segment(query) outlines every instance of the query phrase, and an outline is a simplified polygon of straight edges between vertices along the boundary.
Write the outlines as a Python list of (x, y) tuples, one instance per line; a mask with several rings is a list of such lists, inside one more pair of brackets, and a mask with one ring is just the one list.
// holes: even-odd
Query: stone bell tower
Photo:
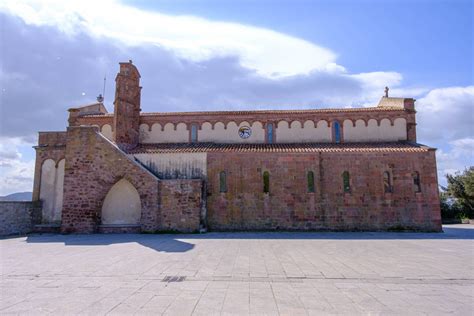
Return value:
[(140, 106), (141, 88), (139, 84), (140, 75), (137, 69), (131, 60), (127, 62), (120, 63), (120, 70), (116, 77), (116, 88), (114, 104), (114, 113), (113, 130), (114, 128), (113, 138), (116, 144), (121, 148), (126, 149), (130, 149), (136, 146), (139, 140), (139, 130)]

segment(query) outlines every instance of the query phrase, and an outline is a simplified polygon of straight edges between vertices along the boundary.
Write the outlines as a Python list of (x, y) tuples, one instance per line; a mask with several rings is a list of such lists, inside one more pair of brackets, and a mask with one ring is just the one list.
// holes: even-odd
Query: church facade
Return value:
[(363, 108), (296, 110), (229, 111), (160, 113), (143, 113), (140, 108), (140, 74), (132, 62), (121, 63), (117, 78), (113, 113), (108, 113), (102, 102), (70, 109), (67, 132), (40, 132), (37, 147), (33, 199), (43, 201), (43, 223), (58, 224), (63, 233), (120, 232), (274, 230), (395, 230), (441, 231), (441, 223), (435, 154), (435, 149), (416, 143), (416, 113), (413, 99), (388, 97), (388, 89), (377, 106)]

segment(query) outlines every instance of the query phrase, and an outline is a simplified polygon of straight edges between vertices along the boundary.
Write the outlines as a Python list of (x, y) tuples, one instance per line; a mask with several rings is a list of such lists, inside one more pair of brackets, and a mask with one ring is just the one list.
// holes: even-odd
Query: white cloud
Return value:
[[(217, 22), (191, 16), (173, 16), (144, 11), (122, 5), (115, 1), (4, 1), (0, 0), (3, 35), (1, 82), (3, 103), (16, 105), (2, 108), (2, 116), (9, 118), (1, 122), (2, 136), (13, 138), (0, 149), (0, 194), (32, 190), (33, 162), (23, 159), (18, 149), (21, 144), (20, 138), (30, 141), (37, 130), (64, 130), (67, 119), (66, 108), (95, 100), (94, 96), (101, 92), (103, 73), (109, 78), (108, 95), (113, 95), (113, 77), (117, 70), (117, 62), (132, 58), (142, 74), (142, 107), (144, 111), (263, 109), (375, 106), (383, 93), (383, 88), (388, 84), (391, 96), (417, 97), (418, 141), (438, 148), (440, 183), (444, 174), (473, 164), (472, 157), (474, 86), (432, 89), (403, 86), (403, 76), (396, 72), (371, 72), (354, 74), (336, 63), (336, 53), (307, 41), (265, 29), (233, 23)], [(12, 15), (20, 18), (27, 25), (20, 23)]]
[(418, 140), (429, 142), (446, 143), (451, 141), (474, 136), (474, 86), (468, 86), (466, 87), (451, 87), (434, 89), (430, 91), (416, 102), (418, 129)]
[(474, 165), (474, 86), (468, 86), (466, 87), (451, 87), (434, 89), (430, 91), (416, 102), (417, 116), (417, 137), (419, 141), (438, 148), (437, 155), (439, 181), (442, 185), (446, 183), (445, 175), (453, 173)]
[(0, 196), (18, 192), (27, 192), (32, 191), (33, 186), (34, 164), (35, 164), (34, 160), (24, 161), (18, 147), (25, 144), (23, 140), (19, 138), (8, 138), (0, 137)]
[(446, 181), (445, 174), (454, 174), (455, 172), (464, 170), (464, 169), (474, 165), (474, 138), (462, 138), (464, 139), (459, 139), (449, 142), (450, 147), (446, 150), (438, 149), (437, 154), (438, 175), (439, 181), (441, 185), (446, 185)]
[(263, 28), (234, 23), (214, 21), (192, 16), (175, 16), (145, 11), (118, 3), (112, 0), (90, 1), (86, 0), (72, 1), (52, 0), (48, 1), (32, 0), (5, 1), (0, 3), (0, 10), (19, 17), (29, 24), (54, 26), (71, 36), (86, 30), (97, 38), (102, 36), (118, 40), (127, 45), (153, 44), (174, 51), (178, 56), (194, 61), (202, 61), (217, 57), (238, 56), (242, 65), (262, 75), (276, 77), (299, 74), (306, 74), (314, 70), (335, 69), (342, 70), (334, 62), (337, 56), (330, 50), (299, 38)]

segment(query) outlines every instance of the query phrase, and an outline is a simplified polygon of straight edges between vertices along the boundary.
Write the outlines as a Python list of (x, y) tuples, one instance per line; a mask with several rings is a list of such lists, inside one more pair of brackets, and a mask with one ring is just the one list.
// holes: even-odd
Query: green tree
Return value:
[(442, 208), (451, 208), (451, 210), (445, 213), (458, 213), (459, 217), (463, 215), (472, 218), (474, 217), (474, 165), (461, 172), (456, 172), (454, 175), (446, 174), (448, 184), (447, 187), (442, 187), (444, 192), (441, 192), (441, 198)]

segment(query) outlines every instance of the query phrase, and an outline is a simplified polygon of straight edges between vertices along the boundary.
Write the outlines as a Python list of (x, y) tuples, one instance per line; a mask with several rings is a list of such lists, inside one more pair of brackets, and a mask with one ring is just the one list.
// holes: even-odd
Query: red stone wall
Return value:
[(107, 193), (116, 182), (123, 178), (127, 179), (138, 191), (142, 204), (141, 230), (146, 231), (153, 231), (157, 229), (159, 220), (158, 193), (158, 179), (130, 159), (121, 151), (101, 135), (97, 133), (98, 129), (94, 127), (79, 126), (81, 127), (69, 127), (67, 133), (66, 157), (64, 187), (64, 194), (61, 231), (66, 232), (89, 233), (97, 232), (101, 221), (101, 214), (102, 204)]
[(114, 118), (113, 122), (114, 140), (120, 147), (131, 148), (138, 144), (139, 136), (140, 104), (141, 92), (141, 88), (139, 85), (140, 75), (136, 67), (130, 62), (128, 63), (120, 63), (120, 71), (117, 75), (116, 80), (116, 88), (114, 104)]
[[(322, 153), (316, 154), (294, 153), (208, 153), (208, 224), (210, 230), (266, 230), (270, 229), (295, 230), (329, 229), (334, 230), (368, 230), (409, 229), (429, 231), (440, 231), (441, 223), (434, 151), (413, 153), (406, 152), (396, 153), (371, 152), (363, 153)], [(384, 193), (382, 176), (385, 169), (393, 174), (393, 193)], [(346, 170), (350, 172), (351, 180), (351, 193), (343, 193), (342, 174)], [(219, 193), (219, 173), (222, 169), (227, 173), (227, 193)], [(315, 175), (315, 193), (307, 193), (307, 173), (311, 169)], [(412, 174), (415, 170), (421, 174), (421, 193), (415, 193)], [(270, 171), (270, 194), (263, 193), (263, 180), (262, 175), (264, 171)]]
[(159, 230), (166, 231), (195, 232), (200, 230), (201, 198), (202, 180), (198, 179), (187, 180), (185, 179), (178, 179), (176, 180), (164, 180), (160, 181), (160, 203), (161, 211), (160, 216), (161, 220)]

